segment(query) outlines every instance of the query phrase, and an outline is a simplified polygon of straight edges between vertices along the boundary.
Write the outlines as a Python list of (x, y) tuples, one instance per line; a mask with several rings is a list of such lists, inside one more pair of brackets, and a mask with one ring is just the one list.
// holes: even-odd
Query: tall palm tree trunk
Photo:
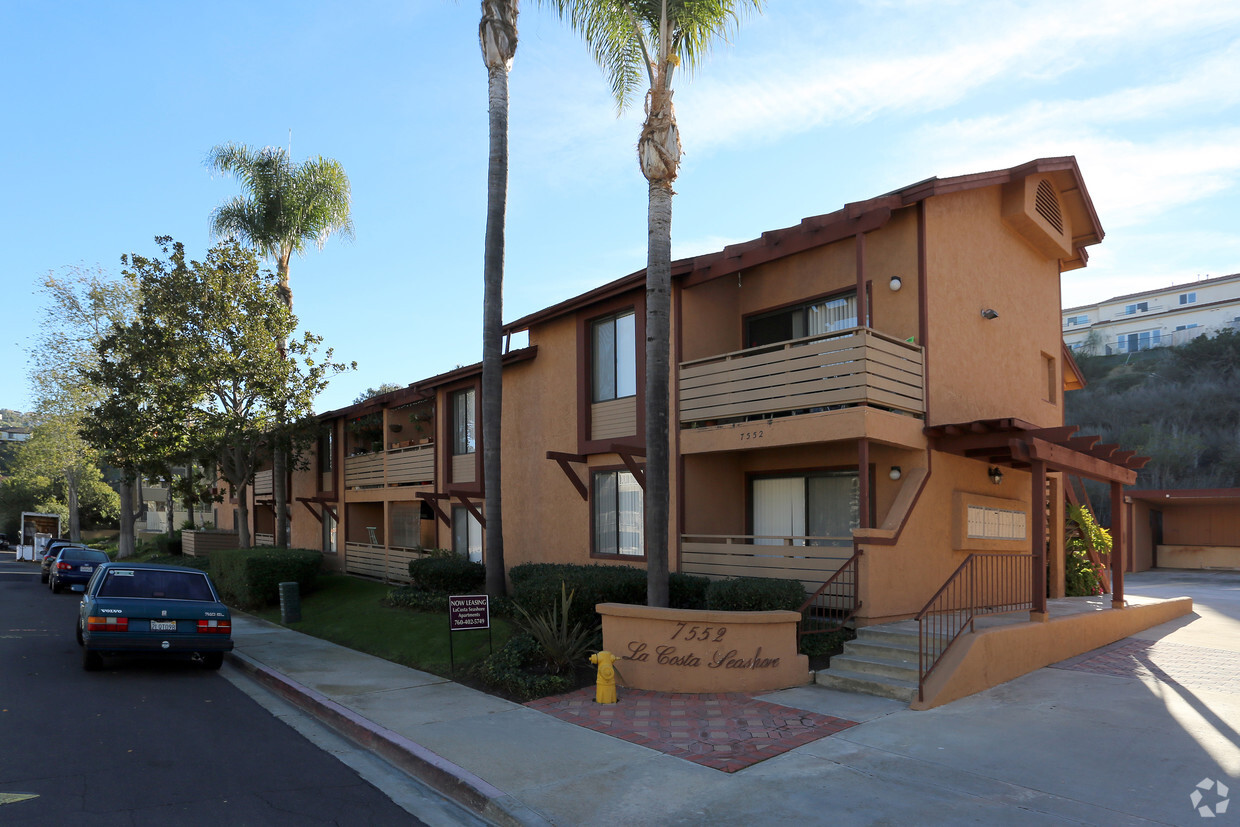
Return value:
[(669, 603), (669, 552), (670, 490), (669, 440), (670, 400), (671, 231), (673, 184), (677, 174), (681, 150), (672, 102), (670, 67), (665, 60), (661, 64), (647, 101), (647, 116), (638, 145), (641, 170), (649, 182), (646, 312), (645, 446), (646, 456), (644, 504), (645, 540), (648, 574), (648, 606), (667, 607)]
[(670, 237), (673, 190), (665, 183), (651, 181), (649, 189), (648, 228), (649, 245), (646, 296), (646, 373), (645, 384), (646, 406), (645, 439), (646, 458), (644, 504), (645, 540), (648, 571), (648, 606), (667, 607), (669, 600), (669, 550), (668, 546), (670, 489), (669, 446), (670, 338)]
[[(282, 409), (277, 412), (277, 429), (279, 433), (273, 454), (273, 483), (272, 494), (274, 502), (274, 543), (277, 548), (287, 548), (289, 544), (289, 518), (287, 506), (288, 496), (288, 452), (284, 442), (285, 415)], [(279, 294), (292, 313), (293, 299), (288, 272), (288, 257), (284, 255), (278, 263)], [(281, 358), (287, 358), (287, 342), (282, 340), (277, 344)]]
[(489, 123), (488, 194), (484, 254), (483, 358), (482, 363), (482, 428), (485, 505), (485, 566), (487, 595), (502, 596), (506, 590), (502, 513), (501, 436), (502, 400), (502, 309), (506, 200), (508, 173), (508, 74), (517, 44), (516, 20), (518, 11), (516, 0), (482, 0), (479, 35), (484, 61), (488, 71)]

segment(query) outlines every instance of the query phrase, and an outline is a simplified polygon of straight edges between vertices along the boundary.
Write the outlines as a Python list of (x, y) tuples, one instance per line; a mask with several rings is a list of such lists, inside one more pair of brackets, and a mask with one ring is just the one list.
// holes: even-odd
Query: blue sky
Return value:
[[(134, 2), (0, 0), (0, 65), (6, 86), (0, 153), (5, 165), (0, 260), (0, 406), (27, 410), (26, 353), (37, 339), (38, 281), (70, 265), (118, 271), (123, 252), (155, 253), (154, 235), (173, 235), (198, 257), (208, 248), (207, 215), (239, 189), (232, 179), (212, 178), (201, 161), (217, 142), (290, 145), (295, 159), (320, 154), (340, 160), (351, 177), (356, 238), (294, 260), (291, 271), (299, 321), (359, 369), (335, 379), (317, 407), (340, 408), (370, 385), (410, 382), (479, 360), (486, 163), (486, 79), (477, 42), (478, 4), (469, 0)], [(1043, 156), (1076, 155), (1107, 236), (1086, 268), (1063, 275), (1065, 305), (1240, 271), (1240, 3), (1228, 0), (971, 3), (946, 0), (770, 0), (765, 15), (749, 18), (730, 44), (718, 46), (697, 76), (680, 78), (675, 99), (685, 152), (674, 205), (673, 256), (708, 252), (916, 181), (1005, 167)], [(527, 0), (510, 85), (510, 178), (504, 319), (511, 320), (639, 269), (645, 264), (646, 188), (634, 158), (641, 106), (618, 119), (604, 80), (575, 35)]]

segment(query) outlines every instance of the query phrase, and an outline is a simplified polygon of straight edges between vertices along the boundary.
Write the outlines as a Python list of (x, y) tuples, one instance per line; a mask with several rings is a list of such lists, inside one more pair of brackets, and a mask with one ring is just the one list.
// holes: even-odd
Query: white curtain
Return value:
[(804, 335), (812, 336), (847, 329), (857, 326), (856, 294), (851, 294), (807, 307), (807, 321), (808, 329)]
[(644, 523), (642, 490), (633, 475), (625, 471), (597, 473), (594, 478), (594, 501), (595, 553), (640, 556), (644, 553)]
[(618, 482), (618, 515), (619, 553), (623, 555), (634, 555), (639, 556), (644, 553), (644, 522), (642, 489), (633, 476), (627, 472), (619, 472), (617, 476)]
[[(757, 479), (753, 481), (753, 535), (772, 535), (776, 537), (805, 536), (805, 477), (800, 477)], [(754, 539), (754, 545), (784, 545), (783, 539)], [(798, 540), (797, 545), (804, 543)]]

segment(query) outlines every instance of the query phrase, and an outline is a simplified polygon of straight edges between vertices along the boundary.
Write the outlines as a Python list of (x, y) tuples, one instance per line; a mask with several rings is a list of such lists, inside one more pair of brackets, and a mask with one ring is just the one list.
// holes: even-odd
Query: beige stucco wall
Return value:
[[(855, 238), (851, 238), (802, 252), (678, 291), (685, 326), (680, 359), (689, 361), (743, 349), (744, 318), (825, 295), (857, 288), (857, 255)], [(872, 283), (874, 329), (902, 340), (918, 335), (917, 241), (916, 210), (911, 208), (897, 211), (886, 226), (865, 236), (865, 279)], [(889, 289), (891, 276), (900, 276), (903, 287), (896, 293)]]
[(1175, 545), (1159, 545), (1157, 549), (1159, 568), (1240, 570), (1240, 545), (1224, 546)]
[[(862, 542), (863, 551), (860, 596), (863, 604), (860, 623), (869, 624), (911, 617), (921, 609), (970, 552), (996, 550), (1001, 543), (978, 541), (963, 549), (953, 549), (953, 531), (963, 517), (962, 502), (971, 496), (1006, 502), (1006, 507), (1028, 513), (1031, 494), (1031, 479), (1029, 474), (1006, 469), (1002, 483), (996, 487), (986, 476), (987, 464), (953, 455), (933, 452), (925, 486), (897, 542), (893, 546)], [(1018, 549), (1011, 543), (1010, 551), (1028, 552), (1027, 543)]]
[(744, 612), (698, 611), (603, 603), (596, 606), (602, 619), (603, 649), (617, 656), (614, 666), (618, 686), (664, 692), (762, 692), (806, 684), (811, 680), (807, 656), (797, 654), (797, 627), (801, 615), (790, 611)]
[[(994, 187), (934, 197), (925, 202), (929, 242), (927, 246), (927, 352), (928, 426), (1013, 416), (1046, 428), (1062, 424), (1062, 408), (1057, 402), (1046, 401), (1048, 385), (1042, 354), (1053, 357), (1057, 376), (1062, 377), (1059, 275), (1057, 260), (1048, 259), (1000, 222), (1000, 188)], [(982, 309), (994, 309), (1000, 317), (989, 321), (981, 316)]]
[(1188, 596), (1165, 600), (1133, 599), (1127, 607), (1057, 617), (1043, 622), (1033, 621), (993, 627), (962, 636), (946, 654), (925, 683), (924, 698), (910, 705), (914, 709), (933, 708), (997, 685), (1043, 667), (1090, 651), (1191, 612), (1192, 600)]

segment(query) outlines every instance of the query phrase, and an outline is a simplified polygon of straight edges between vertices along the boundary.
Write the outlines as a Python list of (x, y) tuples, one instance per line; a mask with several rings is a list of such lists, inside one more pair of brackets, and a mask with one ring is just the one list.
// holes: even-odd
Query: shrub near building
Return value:
[(243, 609), (255, 609), (279, 603), (279, 583), (296, 581), (302, 594), (313, 590), (322, 562), (322, 552), (310, 549), (282, 549), (271, 547), (260, 547), (251, 549), (229, 549), (212, 552), (210, 560), (210, 573), (225, 602)]

